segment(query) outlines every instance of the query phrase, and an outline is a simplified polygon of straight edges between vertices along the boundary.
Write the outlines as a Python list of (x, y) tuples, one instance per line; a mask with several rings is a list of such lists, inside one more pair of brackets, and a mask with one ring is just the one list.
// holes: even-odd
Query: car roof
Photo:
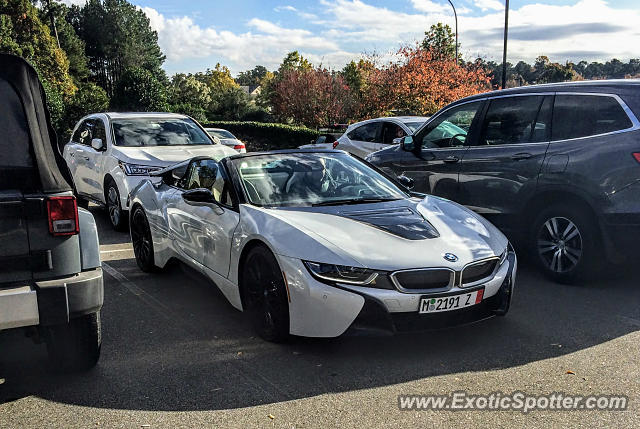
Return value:
[(357, 126), (371, 122), (386, 121), (405, 123), (406, 122), (426, 122), (430, 117), (418, 116), (391, 116), (389, 117), (382, 117), (374, 118), (357, 122), (349, 125), (348, 129), (351, 129)]
[(105, 112), (104, 114), (110, 119), (133, 118), (181, 118), (179, 119), (189, 118), (186, 115), (166, 112)]
[(522, 94), (546, 92), (601, 92), (618, 94), (632, 91), (637, 92), (640, 88), (640, 79), (609, 79), (605, 80), (591, 80), (551, 83), (517, 87), (491, 91), (474, 95), (458, 100), (452, 104), (466, 102), (491, 97)]

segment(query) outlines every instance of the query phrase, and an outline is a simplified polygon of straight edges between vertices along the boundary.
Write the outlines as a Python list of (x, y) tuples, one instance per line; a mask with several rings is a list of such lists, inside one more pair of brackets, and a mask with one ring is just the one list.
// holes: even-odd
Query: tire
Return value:
[(553, 205), (540, 213), (535, 219), (529, 238), (530, 251), (539, 267), (545, 275), (556, 282), (570, 284), (585, 278), (596, 269), (602, 256), (598, 249), (602, 249), (599, 231), (596, 221), (590, 213), (577, 207), (558, 205)]
[(105, 200), (107, 211), (111, 225), (117, 231), (125, 231), (127, 224), (127, 216), (121, 205), (120, 196), (116, 183), (112, 179), (107, 182), (105, 190)]
[(262, 245), (250, 250), (245, 260), (243, 267), (242, 283), (247, 313), (257, 334), (262, 338), (271, 342), (283, 342), (289, 338), (289, 316), (288, 297), (282, 273), (275, 257), (272, 252)]
[(140, 269), (145, 272), (153, 272), (159, 270), (155, 263), (153, 242), (149, 224), (144, 209), (140, 206), (136, 206), (132, 214), (131, 219), (130, 231), (136, 262)]
[(52, 369), (63, 372), (73, 372), (86, 371), (94, 367), (99, 359), (101, 347), (101, 329), (100, 312), (90, 314), (70, 320), (68, 324), (58, 325), (45, 328), (45, 340)]

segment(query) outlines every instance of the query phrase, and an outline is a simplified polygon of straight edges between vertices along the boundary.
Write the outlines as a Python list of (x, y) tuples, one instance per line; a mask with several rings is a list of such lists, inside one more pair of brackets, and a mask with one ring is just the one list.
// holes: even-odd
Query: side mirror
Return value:
[(102, 139), (96, 138), (95, 138), (91, 140), (91, 147), (97, 151), (99, 151), (103, 150), (103, 146), (104, 147)]
[(410, 152), (414, 152), (415, 146), (412, 136), (405, 136), (400, 139), (400, 146), (402, 150)]
[(209, 189), (201, 188), (195, 188), (197, 189), (188, 190), (182, 193), (182, 197), (186, 202), (191, 204), (195, 203), (206, 204), (216, 203), (213, 193)]
[(401, 176), (397, 176), (397, 181), (406, 188), (411, 190), (414, 186), (414, 180), (404, 175), (399, 175)]

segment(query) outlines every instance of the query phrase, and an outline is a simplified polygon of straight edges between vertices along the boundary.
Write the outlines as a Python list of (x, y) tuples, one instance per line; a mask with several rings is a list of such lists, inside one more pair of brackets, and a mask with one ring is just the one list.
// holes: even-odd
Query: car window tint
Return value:
[(103, 143), (103, 145), (106, 145), (106, 133), (104, 123), (101, 119), (96, 119), (93, 126), (92, 135), (91, 139), (101, 139)]
[(552, 140), (560, 140), (577, 138), (606, 133), (630, 128), (632, 123), (620, 104), (614, 97), (593, 95), (557, 95), (554, 102)]
[(544, 123), (537, 124), (536, 120), (541, 109), (545, 97), (541, 95), (537, 96), (519, 96), (498, 98), (491, 100), (483, 122), (480, 144), (487, 145), (497, 145), (523, 143), (532, 142), (532, 131), (537, 128), (536, 138), (544, 137), (545, 126)]
[(382, 137), (382, 143), (387, 144), (393, 144), (393, 139), (404, 137), (406, 133), (403, 128), (396, 124), (391, 122), (386, 122), (383, 124)]
[(92, 118), (87, 120), (83, 121), (77, 129), (73, 136), (73, 141), (80, 144), (85, 145), (90, 145), (91, 139), (91, 131), (93, 124)]
[(372, 142), (376, 142), (379, 123), (375, 122), (367, 123), (356, 128), (347, 134), (349, 139), (357, 141)]
[(223, 205), (232, 206), (233, 204), (231, 193), (231, 184), (225, 177), (223, 169), (218, 163), (212, 160), (203, 160), (192, 163), (187, 177), (185, 189), (192, 189), (203, 188), (211, 190), (216, 200)]
[(423, 149), (429, 149), (453, 147), (459, 147), (463, 146), (472, 123), (483, 101), (476, 101), (451, 108), (438, 116), (416, 136), (416, 141), (421, 145)]

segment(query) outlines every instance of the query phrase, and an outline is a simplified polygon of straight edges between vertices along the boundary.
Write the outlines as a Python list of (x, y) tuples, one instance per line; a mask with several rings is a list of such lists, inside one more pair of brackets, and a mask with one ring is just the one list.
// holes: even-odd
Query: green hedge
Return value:
[(320, 134), (319, 132), (308, 128), (277, 123), (246, 122), (230, 121), (217, 121), (202, 124), (206, 128), (220, 128), (228, 130), (245, 143), (247, 147), (247, 151), (260, 151), (280, 149), (296, 148), (302, 145), (307, 144), (316, 139)]

